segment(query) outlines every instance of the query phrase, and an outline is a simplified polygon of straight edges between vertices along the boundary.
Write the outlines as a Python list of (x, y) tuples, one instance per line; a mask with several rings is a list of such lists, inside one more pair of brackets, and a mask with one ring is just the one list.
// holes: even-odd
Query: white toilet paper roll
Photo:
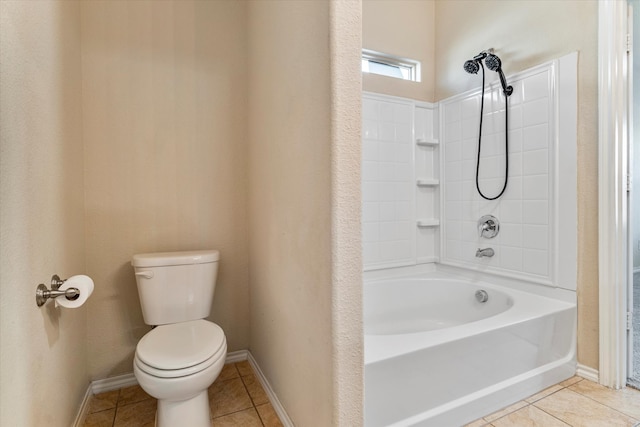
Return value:
[(77, 275), (69, 278), (60, 286), (59, 290), (62, 291), (72, 288), (76, 288), (79, 290), (80, 294), (78, 298), (74, 300), (69, 300), (64, 296), (60, 296), (55, 299), (55, 303), (56, 307), (61, 306), (65, 308), (76, 308), (82, 306), (87, 300), (93, 291), (94, 287), (94, 282), (89, 276), (83, 275)]

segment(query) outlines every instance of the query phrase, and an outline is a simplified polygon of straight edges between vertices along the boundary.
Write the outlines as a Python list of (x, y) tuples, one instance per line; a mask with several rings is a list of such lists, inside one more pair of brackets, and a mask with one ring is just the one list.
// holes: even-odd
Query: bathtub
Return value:
[[(437, 273), (419, 276), (379, 280), (365, 280), (364, 292), (365, 356), (365, 426), (416, 426), (453, 427), (463, 425), (533, 394), (573, 375), (576, 367), (575, 354), (576, 304), (572, 302), (480, 281), (465, 280)], [(480, 302), (475, 294), (482, 290), (486, 292), (487, 302)]]

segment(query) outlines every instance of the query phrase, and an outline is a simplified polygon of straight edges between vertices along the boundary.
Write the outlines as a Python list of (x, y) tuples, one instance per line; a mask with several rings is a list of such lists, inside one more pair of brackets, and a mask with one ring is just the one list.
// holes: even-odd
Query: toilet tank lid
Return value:
[(170, 266), (179, 265), (202, 264), (216, 262), (219, 260), (219, 251), (215, 250), (200, 250), (198, 251), (166, 252), (154, 253), (137, 254), (133, 256), (131, 264), (135, 267), (147, 267)]

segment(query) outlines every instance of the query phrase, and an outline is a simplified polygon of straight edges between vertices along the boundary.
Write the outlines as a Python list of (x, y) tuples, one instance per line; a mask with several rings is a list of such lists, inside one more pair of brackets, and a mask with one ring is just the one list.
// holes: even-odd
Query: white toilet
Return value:
[(201, 427), (210, 426), (210, 415), (208, 395), (208, 388), (219, 375), (225, 362), (227, 346), (223, 330), (218, 325), (204, 319), (210, 314), (216, 282), (219, 252), (214, 250), (201, 251), (154, 253), (134, 255), (132, 260), (145, 323), (156, 327), (144, 336), (137, 345), (134, 361), (134, 373), (140, 386), (150, 395), (158, 400), (156, 419), (156, 427), (174, 427), (178, 426)]

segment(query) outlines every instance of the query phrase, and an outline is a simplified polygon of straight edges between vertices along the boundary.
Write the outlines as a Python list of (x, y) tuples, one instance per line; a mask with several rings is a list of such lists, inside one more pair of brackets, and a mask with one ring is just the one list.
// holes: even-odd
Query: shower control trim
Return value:
[(500, 229), (500, 225), (498, 219), (491, 215), (483, 215), (478, 221), (478, 231), (480, 237), (489, 238), (494, 238), (498, 234)]

